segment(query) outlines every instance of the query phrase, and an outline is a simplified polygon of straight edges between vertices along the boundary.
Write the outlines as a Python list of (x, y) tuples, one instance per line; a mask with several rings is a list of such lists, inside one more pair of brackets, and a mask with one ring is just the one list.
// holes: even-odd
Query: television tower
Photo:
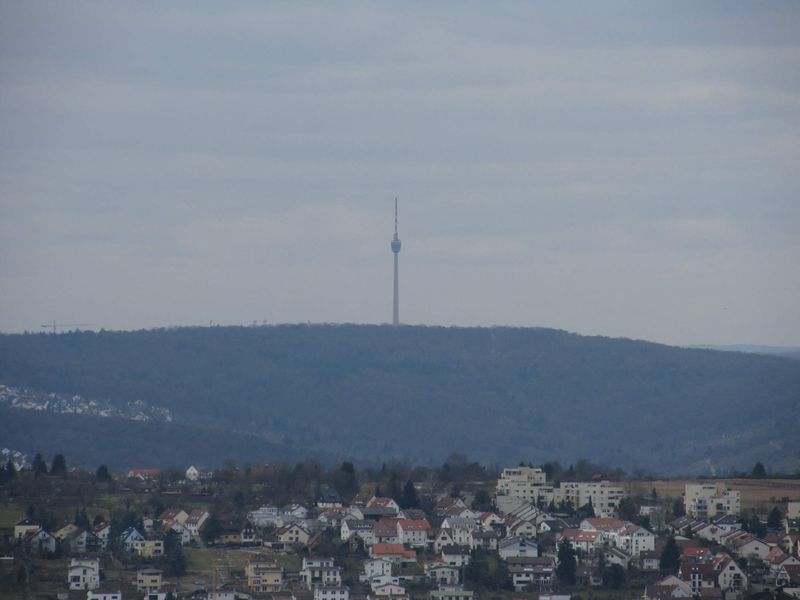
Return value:
[(391, 249), (394, 255), (394, 284), (393, 307), (393, 326), (399, 326), (399, 284), (398, 261), (398, 255), (401, 249), (401, 242), (398, 236), (398, 205), (397, 198), (395, 198), (395, 229), (394, 236), (391, 242)]

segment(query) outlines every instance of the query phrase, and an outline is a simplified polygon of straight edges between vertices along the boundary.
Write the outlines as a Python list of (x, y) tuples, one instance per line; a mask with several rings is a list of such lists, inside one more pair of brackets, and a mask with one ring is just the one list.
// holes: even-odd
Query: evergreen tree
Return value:
[(659, 560), (659, 567), (663, 573), (667, 573), (671, 574), (676, 573), (680, 565), (681, 552), (674, 538), (675, 537), (670, 537), (667, 541)]
[(420, 504), (418, 498), (415, 487), (412, 481), (408, 479), (403, 489), (400, 504), (401, 508), (419, 508)]
[(471, 508), (474, 510), (487, 511), (491, 509), (491, 497), (488, 491), (484, 488), (479, 488), (476, 492), (473, 500)]
[(755, 465), (752, 471), (751, 476), (753, 478), (762, 478), (766, 477), (766, 470), (762, 462), (758, 461)]
[(17, 475), (17, 471), (16, 466), (12, 459), (9, 459), (5, 466), (5, 475), (6, 481), (9, 481), (15, 479)]
[(55, 455), (52, 461), (50, 469), (50, 474), (56, 476), (63, 476), (67, 474), (67, 464), (64, 455), (59, 453)]
[(186, 574), (186, 561), (179, 535), (176, 531), (170, 530), (165, 537), (164, 542), (164, 550), (166, 559), (167, 575), (174, 577), (179, 577)]
[(676, 499), (673, 505), (672, 511), (675, 517), (680, 517), (685, 516), (686, 512), (682, 499)]
[(41, 454), (37, 453), (34, 458), (32, 465), (32, 469), (35, 475), (38, 476), (47, 474), (47, 466)]
[(105, 464), (99, 466), (96, 472), (96, 480), (99, 482), (104, 482), (111, 481), (112, 478), (108, 468)]
[(778, 529), (781, 527), (783, 519), (783, 515), (776, 505), (770, 512), (768, 516), (767, 523), (767, 527), (770, 529)]
[(570, 586), (575, 584), (576, 580), (576, 573), (577, 567), (576, 554), (570, 542), (566, 539), (562, 539), (558, 548), (558, 565), (556, 569), (556, 575), (559, 581), (564, 585)]
[(603, 570), (602, 575), (603, 586), (608, 588), (619, 589), (624, 585), (626, 577), (625, 571), (621, 565), (617, 564), (613, 564)]
[(216, 511), (212, 511), (207, 519), (201, 532), (201, 537), (206, 544), (212, 544), (220, 534), (223, 529)]
[(588, 518), (593, 518), (596, 516), (591, 499), (588, 503), (580, 507), (576, 512), (576, 517), (581, 520)]

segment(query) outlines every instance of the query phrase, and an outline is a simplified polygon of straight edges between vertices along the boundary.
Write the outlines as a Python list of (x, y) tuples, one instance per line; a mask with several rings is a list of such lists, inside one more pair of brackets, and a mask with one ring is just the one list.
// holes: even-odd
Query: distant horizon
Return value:
[[(585, 337), (602, 337), (610, 339), (620, 339), (645, 342), (681, 348), (732, 351), (761, 354), (774, 354), (782, 352), (800, 352), (800, 342), (796, 345), (783, 345), (761, 344), (747, 342), (718, 344), (714, 343), (673, 343), (639, 337), (598, 333), (586, 333), (559, 327), (543, 325), (517, 325), (509, 324), (471, 325), (451, 324), (401, 323), (399, 327), (414, 327), (456, 329), (541, 329), (554, 330)], [(105, 327), (101, 325), (78, 327), (57, 327), (57, 334), (76, 332), (100, 332), (129, 333), (169, 329), (192, 328), (236, 327), (248, 328), (257, 327), (312, 326), (362, 326), (393, 327), (392, 322), (346, 322), (322, 321), (270, 322), (213, 322), (207, 323), (170, 324), (125, 328)], [(0, 330), (0, 335), (53, 334), (46, 329), (53, 326), (41, 324), (39, 329), (25, 329), (13, 331)]]

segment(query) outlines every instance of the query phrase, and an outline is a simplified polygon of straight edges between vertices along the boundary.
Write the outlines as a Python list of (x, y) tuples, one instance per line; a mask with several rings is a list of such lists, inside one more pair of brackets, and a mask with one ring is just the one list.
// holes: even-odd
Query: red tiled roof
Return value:
[(406, 550), (402, 544), (384, 543), (376, 543), (371, 546), (371, 551), (373, 556), (385, 555), (394, 555), (412, 558), (416, 557), (416, 552), (412, 550)]

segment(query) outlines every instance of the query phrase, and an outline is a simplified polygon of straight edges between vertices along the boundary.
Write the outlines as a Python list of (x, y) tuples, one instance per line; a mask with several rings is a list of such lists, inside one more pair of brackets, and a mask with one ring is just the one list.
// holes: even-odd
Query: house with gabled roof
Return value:
[(512, 557), (538, 557), (539, 553), (538, 547), (538, 543), (535, 538), (530, 538), (522, 536), (515, 536), (505, 538), (498, 543), (498, 552), (501, 558), (505, 560)]
[(317, 506), (321, 508), (339, 508), (343, 506), (343, 500), (337, 491), (333, 488), (328, 488), (321, 490), (317, 500)]
[(135, 542), (145, 540), (145, 536), (134, 527), (129, 527), (123, 531), (119, 538), (120, 543), (124, 550), (129, 552), (133, 551)]
[(717, 585), (725, 592), (733, 592), (738, 594), (747, 590), (748, 586), (748, 578), (746, 574), (736, 562), (729, 556), (725, 554), (718, 554), (713, 557), (711, 562), (717, 574)]
[(573, 548), (585, 554), (590, 554), (603, 543), (602, 534), (600, 531), (590, 531), (578, 529), (565, 529), (561, 538), (569, 541)]
[(643, 551), (651, 551), (655, 549), (655, 535), (651, 532), (644, 528), (633, 524), (629, 524), (621, 530), (609, 533), (607, 539), (609, 539), (612, 545), (623, 550), (630, 556), (637, 556)]
[(183, 524), (187, 521), (189, 514), (179, 507), (172, 507), (162, 511), (158, 518), (164, 525), (175, 523), (175, 522)]
[(37, 531), (28, 533), (23, 540), (23, 545), (35, 553), (42, 554), (51, 554), (56, 552), (59, 542), (56, 537), (44, 529), (41, 529)]
[(447, 546), (442, 549), (441, 556), (442, 562), (451, 566), (460, 567), (465, 566), (470, 563), (471, 553), (469, 546)]
[(428, 534), (431, 528), (429, 523), (426, 519), (418, 520), (401, 519), (396, 522), (397, 531), (400, 542), (412, 547), (423, 548), (428, 545)]
[(189, 515), (185, 521), (184, 524), (188, 529), (193, 537), (198, 537), (202, 528), (210, 515), (207, 510), (199, 509), (194, 509)]
[(373, 508), (385, 508), (392, 509), (394, 512), (396, 514), (400, 512), (400, 508), (396, 501), (391, 498), (385, 497), (381, 497), (373, 496), (367, 503), (366, 507)]
[(779, 587), (785, 587), (800, 588), (800, 565), (794, 564), (787, 564), (782, 567), (777, 574), (775, 584)]
[(493, 512), (483, 512), (478, 516), (477, 520), (479, 528), (483, 531), (495, 531), (498, 527), (503, 525), (504, 523), (503, 519)]
[(370, 557), (375, 558), (384, 558), (392, 562), (401, 563), (416, 562), (417, 558), (416, 551), (407, 549), (401, 543), (374, 543), (369, 550)]
[(757, 558), (762, 560), (766, 560), (770, 552), (770, 545), (760, 539), (749, 533), (740, 531), (735, 531), (728, 534), (721, 539), (722, 542), (731, 552), (740, 557), (751, 558)]
[(386, 518), (375, 522), (373, 530), (373, 534), (375, 543), (401, 544), (402, 542), (397, 525), (398, 519)]
[(107, 548), (108, 542), (110, 535), (111, 528), (110, 524), (103, 522), (104, 523), (99, 523), (92, 528), (93, 535), (97, 538), (100, 550), (104, 550)]
[(304, 527), (298, 523), (291, 523), (275, 530), (273, 536), (280, 542), (284, 544), (292, 544), (307, 545), (311, 537), (311, 533)]
[(14, 540), (22, 540), (27, 534), (36, 532), (42, 528), (37, 521), (29, 518), (25, 518), (16, 523), (14, 527)]
[(693, 595), (700, 595), (702, 589), (716, 587), (717, 575), (713, 565), (708, 563), (700, 563), (694, 564), (688, 563), (684, 564), (682, 563), (679, 570), (679, 578), (690, 586)]

